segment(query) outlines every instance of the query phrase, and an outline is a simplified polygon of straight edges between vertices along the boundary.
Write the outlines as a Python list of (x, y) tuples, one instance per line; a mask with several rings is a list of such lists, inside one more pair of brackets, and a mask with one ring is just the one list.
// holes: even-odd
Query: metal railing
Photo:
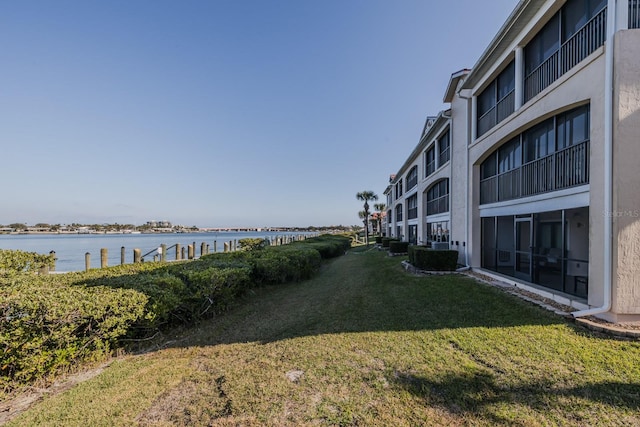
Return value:
[(561, 45), (557, 51), (530, 73), (525, 78), (524, 84), (525, 88), (525, 102), (531, 99), (572, 68), (584, 59), (604, 43), (606, 36), (606, 18), (607, 8), (605, 7), (588, 22), (569, 39)]
[(589, 183), (589, 141), (588, 140), (558, 151), (549, 155), (525, 164), (519, 167), (485, 179), (480, 182), (480, 204), (484, 204), (514, 199), (562, 189)]

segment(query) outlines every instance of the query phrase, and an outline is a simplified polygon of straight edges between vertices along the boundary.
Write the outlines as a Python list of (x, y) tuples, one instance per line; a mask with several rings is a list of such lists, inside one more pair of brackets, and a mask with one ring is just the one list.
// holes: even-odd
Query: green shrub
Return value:
[(294, 243), (294, 246), (299, 245), (316, 249), (324, 260), (342, 255), (351, 247), (351, 241), (348, 237), (337, 235), (323, 235), (317, 237), (306, 239), (306, 240)]
[(4, 282), (0, 289), (0, 391), (9, 390), (15, 385), (35, 380), (69, 366), (74, 363), (108, 353), (116, 344), (119, 338), (125, 335), (131, 326), (142, 318), (148, 298), (144, 293), (126, 289), (113, 289), (99, 286), (95, 287), (74, 286), (57, 276), (37, 276), (21, 274), (12, 278), (10, 283)]
[(394, 241), (390, 241), (389, 244), (389, 252), (393, 254), (399, 254), (406, 253), (408, 252), (409, 242)]
[(53, 267), (55, 262), (55, 254), (44, 255), (32, 252), (26, 252), (18, 250), (6, 250), (0, 249), (0, 274), (12, 274), (22, 272), (36, 272), (45, 267)]
[(439, 271), (453, 271), (457, 268), (458, 251), (452, 250), (436, 250), (430, 249), (424, 246), (411, 246), (408, 253), (409, 257), (409, 262), (415, 267), (422, 270)]
[(383, 248), (389, 248), (390, 242), (396, 241), (400, 241), (399, 239), (391, 237), (383, 237), (381, 242)]
[(260, 250), (269, 245), (269, 241), (265, 239), (259, 238), (246, 238), (238, 240), (238, 243), (241, 250), (246, 251)]
[(248, 267), (224, 268), (220, 268), (212, 267), (206, 270), (190, 272), (187, 276), (188, 282), (186, 289), (186, 294), (182, 302), (182, 308), (189, 313), (190, 318), (201, 318), (207, 313), (211, 314), (222, 311), (228, 307), (238, 295), (248, 288), (251, 282), (251, 271)]
[(382, 244), (382, 241), (383, 237), (381, 236), (376, 236), (375, 239), (375, 243), (378, 244)]

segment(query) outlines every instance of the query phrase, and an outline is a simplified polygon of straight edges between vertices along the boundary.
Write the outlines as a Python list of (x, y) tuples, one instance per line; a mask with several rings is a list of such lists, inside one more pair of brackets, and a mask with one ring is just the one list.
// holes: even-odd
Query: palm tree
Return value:
[(386, 213), (386, 208), (387, 208), (385, 203), (377, 203), (373, 205), (377, 212), (378, 230), (379, 235), (382, 235), (382, 219), (385, 217)]
[(356, 196), (358, 200), (364, 201), (364, 212), (363, 210), (364, 215), (365, 235), (365, 240), (367, 247), (369, 244), (369, 229), (368, 225), (369, 221), (369, 216), (370, 214), (368, 201), (372, 200), (373, 201), (378, 200), (378, 196), (372, 191), (364, 191), (362, 192), (357, 192)]

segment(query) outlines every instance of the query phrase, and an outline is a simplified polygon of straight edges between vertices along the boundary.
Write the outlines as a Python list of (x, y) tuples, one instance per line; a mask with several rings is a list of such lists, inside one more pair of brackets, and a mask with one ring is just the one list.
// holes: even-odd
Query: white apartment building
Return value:
[(419, 143), (385, 189), (389, 209), (387, 234), (415, 243), (459, 250), (459, 263), (577, 308), (576, 317), (590, 314), (615, 322), (640, 322), (640, 193), (640, 175), (637, 171), (640, 157), (640, 0), (521, 0), (473, 68), (453, 74), (443, 99), (451, 108), (428, 120)]

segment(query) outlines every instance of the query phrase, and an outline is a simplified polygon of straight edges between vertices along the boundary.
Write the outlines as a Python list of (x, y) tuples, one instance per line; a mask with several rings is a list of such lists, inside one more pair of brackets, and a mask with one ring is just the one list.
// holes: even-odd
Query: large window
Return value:
[(396, 207), (396, 222), (399, 222), (403, 220), (403, 211), (402, 204), (398, 204)]
[(448, 212), (449, 210), (449, 183), (448, 179), (444, 179), (434, 184), (427, 192), (427, 215), (430, 215)]
[(403, 182), (401, 178), (395, 185), (395, 198), (397, 199), (402, 196), (403, 192)]
[(425, 177), (427, 177), (433, 173), (434, 173), (436, 169), (436, 165), (435, 146), (432, 146), (425, 154)]
[(417, 209), (418, 207), (417, 194), (414, 194), (414, 195), (408, 198), (407, 201), (407, 219), (414, 219), (418, 217)]
[(480, 166), (480, 192), (481, 204), (496, 202), (589, 183), (589, 106), (587, 105), (558, 115), (534, 126), (515, 138), (504, 144), (491, 154)]
[(525, 132), (522, 136), (524, 148), (524, 162), (527, 163), (546, 156), (554, 152), (555, 150), (555, 136), (554, 119), (552, 118), (537, 125)]
[(450, 158), (450, 131), (448, 130), (438, 139), (439, 161), (439, 166), (441, 166), (448, 162)]
[(406, 190), (408, 191), (417, 185), (418, 179), (418, 167), (417, 165), (412, 168), (411, 169), (407, 175), (406, 182)]
[(495, 80), (494, 79), (477, 98), (477, 130), (478, 136), (481, 136), (512, 113), (515, 109), (515, 99), (514, 95), (515, 87), (515, 64), (512, 60)]
[(441, 221), (437, 222), (433, 222), (427, 223), (426, 231), (427, 235), (427, 242), (449, 242), (449, 234), (450, 236), (449, 227), (449, 221)]
[(606, 0), (568, 0), (558, 13), (554, 15), (540, 31), (527, 45), (524, 50), (525, 68), (525, 101), (528, 101), (585, 58), (604, 43), (606, 31)]

